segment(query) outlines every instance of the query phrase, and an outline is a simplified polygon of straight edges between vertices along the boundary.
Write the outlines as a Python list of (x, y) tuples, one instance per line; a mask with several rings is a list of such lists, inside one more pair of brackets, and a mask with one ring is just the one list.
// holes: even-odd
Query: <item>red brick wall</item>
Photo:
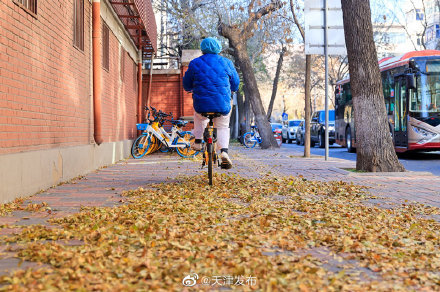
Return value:
[[(192, 98), (192, 94), (185, 91), (182, 85), (183, 103), (184, 107), (183, 108), (183, 116), (192, 116), (194, 115), (193, 102)], [(181, 70), (182, 70), (182, 79), (184, 75), (188, 68), (188, 66), (183, 66)]]
[[(191, 94), (184, 91), (182, 85), (182, 74), (153, 74), (152, 80), (152, 84), (150, 101), (150, 105), (165, 112), (172, 112), (175, 119), (176, 119), (182, 116), (193, 116), (194, 113)], [(149, 82), (150, 78), (148, 74), (144, 74), (143, 79), (143, 96), (145, 103), (147, 99)], [(183, 67), (181, 72), (186, 72), (187, 68)]]
[[(117, 141), (128, 139), (134, 139), (137, 134), (136, 130), (137, 98), (137, 68), (134, 70), (135, 63), (124, 49), (120, 46), (119, 42), (110, 30), (110, 62), (109, 71), (102, 69), (102, 121), (104, 142)], [(121, 78), (121, 67), (125, 67), (123, 81)], [(121, 58), (125, 59), (124, 64), (121, 64)]]
[[(93, 114), (91, 90), (91, 60), (90, 36), (91, 3), (84, 1), (84, 18), (85, 22), (84, 51), (80, 51), (73, 46), (73, 0), (52, 0), (38, 1), (38, 16), (34, 18), (10, 0), (1, 0), (0, 5), (0, 154), (87, 144), (93, 143)], [(110, 71), (103, 70), (103, 117), (103, 135), (105, 142), (134, 138), (135, 133), (137, 89), (133, 83), (133, 60), (127, 56), (124, 82), (120, 82), (119, 63), (119, 43), (110, 30)]]

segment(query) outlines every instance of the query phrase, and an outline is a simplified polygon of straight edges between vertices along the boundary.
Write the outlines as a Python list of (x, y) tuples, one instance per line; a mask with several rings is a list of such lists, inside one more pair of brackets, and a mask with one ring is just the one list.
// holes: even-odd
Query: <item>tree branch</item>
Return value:
[[(278, 0), (273, 0), (268, 4), (261, 8), (256, 12), (250, 12), (249, 14), (249, 18), (244, 25), (244, 27), (242, 31), (242, 34), (246, 36), (245, 38), (249, 39), (253, 34), (255, 29), (254, 24), (260, 19), (264, 16), (273, 12), (279, 9), (283, 6), (283, 2), (282, 2)], [(253, 3), (255, 1), (254, 0), (251, 2)]]
[(304, 29), (299, 22), (299, 21), (296, 15), (294, 6), (293, 1), (294, 0), (290, 0), (290, 7), (294, 20), (295, 23), (299, 30), (303, 40), (304, 43), (305, 41), (305, 34)]

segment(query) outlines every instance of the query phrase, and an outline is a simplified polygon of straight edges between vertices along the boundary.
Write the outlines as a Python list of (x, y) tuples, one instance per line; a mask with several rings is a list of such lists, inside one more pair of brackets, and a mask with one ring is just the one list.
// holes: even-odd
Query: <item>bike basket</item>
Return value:
[(137, 129), (142, 131), (147, 129), (148, 125), (149, 124), (136, 124), (137, 128)]

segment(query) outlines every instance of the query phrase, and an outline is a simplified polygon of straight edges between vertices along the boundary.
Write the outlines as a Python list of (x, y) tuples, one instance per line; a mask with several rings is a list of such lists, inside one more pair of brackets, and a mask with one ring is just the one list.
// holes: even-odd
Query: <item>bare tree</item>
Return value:
[(273, 83), (272, 93), (267, 113), (267, 119), (270, 120), (276, 95), (277, 93), (278, 84), (283, 63), (284, 57), (287, 51), (287, 47), (283, 46), (280, 52), (279, 57), (277, 64), (277, 67), (275, 77)]
[[(414, 50), (426, 49), (426, 43), (425, 36), (428, 25), (426, 14), (427, 10), (426, 7), (429, 0), (410, 0), (406, 3), (410, 4), (409, 11), (405, 11), (401, 8), (404, 7), (399, 0), (393, 0), (389, 6), (383, 5), (382, 6), (385, 11), (386, 9), (386, 15), (382, 16), (387, 19), (387, 15), (391, 17), (391, 20), (389, 24), (396, 23), (400, 25), (405, 32), (407, 37), (410, 41), (412, 45)], [(407, 13), (412, 17), (412, 11), (420, 18), (415, 20), (420, 23), (420, 28), (414, 27), (414, 22), (409, 19)], [(414, 33), (411, 32), (417, 28), (415, 35), (418, 39), (414, 39)], [(378, 41), (379, 45), (382, 43), (379, 39)]]
[[(304, 153), (304, 157), (310, 157), (310, 150), (311, 140), (310, 133), (311, 111), (311, 64), (312, 62), (311, 55), (306, 55), (305, 70), (305, 80), (304, 84), (305, 92), (305, 120)], [(304, 29), (300, 23), (298, 19), (297, 14), (293, 0), (290, 0), (290, 7), (294, 22), (300, 32), (303, 42), (305, 42), (305, 34)]]
[(371, 13), (369, 0), (358, 1), (356, 0), (341, 0), (342, 7), (346, 44), (348, 56), (350, 75), (350, 79), (353, 96), (354, 115), (356, 127), (357, 158), (356, 169), (361, 171), (376, 172), (404, 171), (405, 170), (398, 160), (389, 131), (381, 80), (375, 45), (373, 38), (373, 30), (371, 20)]
[(219, 34), (229, 40), (230, 47), (234, 49), (236, 57), (242, 73), (245, 86), (246, 98), (249, 98), (255, 117), (256, 123), (259, 128), (262, 139), (261, 147), (264, 149), (275, 147), (279, 147), (272, 133), (272, 129), (266, 116), (251, 61), (247, 49), (247, 41), (254, 35), (255, 31), (258, 27), (258, 22), (261, 18), (274, 12), (282, 7), (282, 2), (278, 1), (272, 1), (265, 5), (254, 10), (256, 4), (256, 0), (251, 0), (247, 10), (248, 14), (248, 18), (241, 23), (231, 24), (224, 23), (222, 19), (219, 19), (218, 30)]

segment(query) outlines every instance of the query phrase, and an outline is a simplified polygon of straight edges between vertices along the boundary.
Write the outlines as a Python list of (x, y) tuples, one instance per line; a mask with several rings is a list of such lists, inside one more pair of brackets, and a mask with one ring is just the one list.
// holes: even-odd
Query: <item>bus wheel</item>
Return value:
[(354, 149), (353, 144), (351, 132), (351, 128), (349, 127), (347, 127), (346, 132), (346, 139), (347, 151), (350, 153), (354, 153), (355, 151), (355, 147)]

